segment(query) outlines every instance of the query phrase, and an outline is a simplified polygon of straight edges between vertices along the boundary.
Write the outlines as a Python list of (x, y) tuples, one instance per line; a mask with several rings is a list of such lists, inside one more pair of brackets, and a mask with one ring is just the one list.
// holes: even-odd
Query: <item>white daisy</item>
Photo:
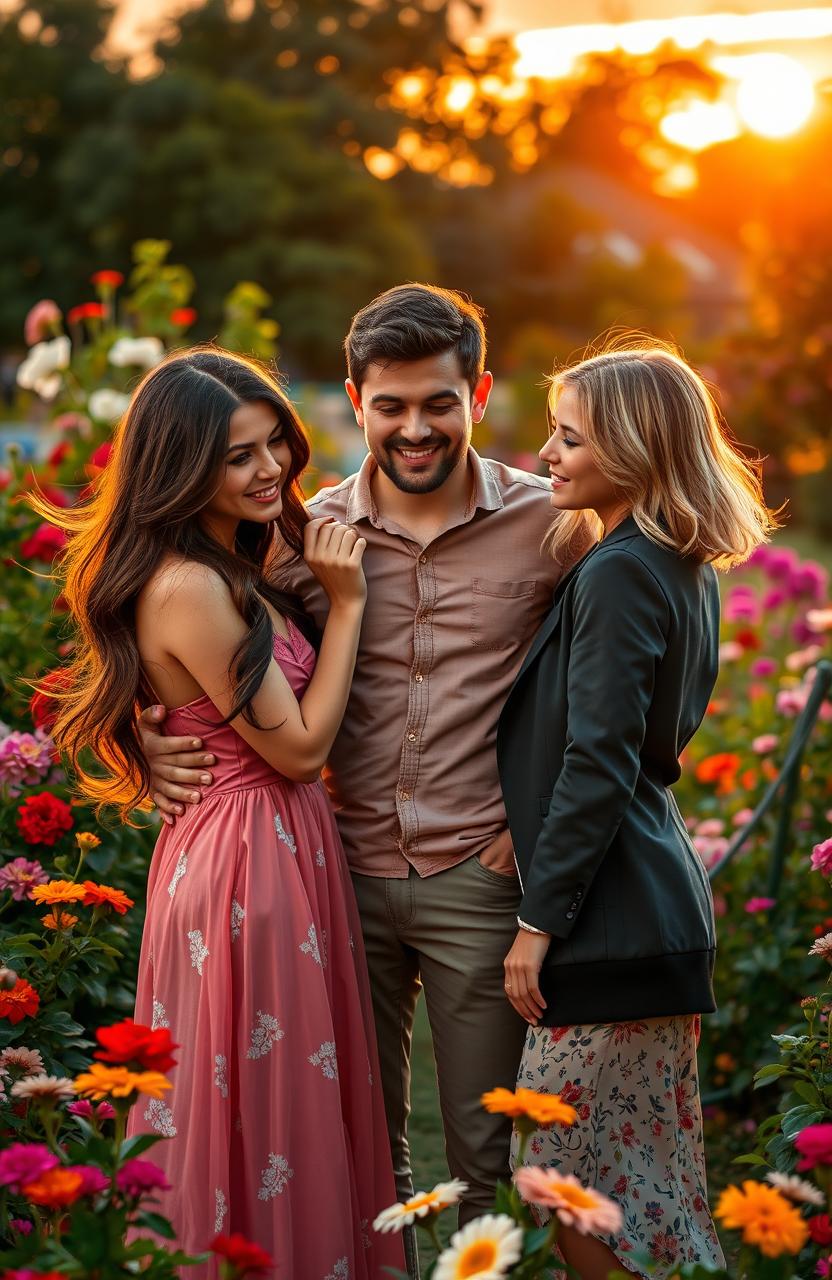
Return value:
[(454, 1179), (449, 1182), (437, 1184), (430, 1192), (418, 1192), (406, 1202), (394, 1204), (381, 1212), (373, 1223), (374, 1230), (385, 1233), (402, 1229), (413, 1224), (416, 1219), (424, 1217), (430, 1212), (438, 1212), (449, 1206), (458, 1202), (462, 1195), (468, 1188), (467, 1184), (458, 1179)]
[(810, 1182), (797, 1176), (769, 1170), (766, 1174), (766, 1180), (789, 1199), (817, 1206), (825, 1205), (825, 1197), (821, 1190)]
[(523, 1231), (514, 1220), (506, 1215), (486, 1215), (469, 1223), (451, 1237), (449, 1246), (439, 1255), (433, 1280), (501, 1280), (521, 1257), (523, 1246)]

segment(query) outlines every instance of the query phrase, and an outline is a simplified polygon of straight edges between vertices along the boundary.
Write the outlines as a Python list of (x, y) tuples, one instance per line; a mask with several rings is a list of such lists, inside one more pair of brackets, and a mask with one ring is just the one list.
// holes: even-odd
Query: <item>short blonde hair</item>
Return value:
[[(629, 333), (577, 363), (555, 373), (550, 380), (549, 409), (552, 417), (562, 389), (573, 388), (581, 408), (585, 441), (596, 463), (629, 508), (643, 533), (657, 543), (725, 570), (743, 561), (778, 525), (763, 499), (759, 462), (746, 459), (732, 440), (716, 402), (702, 377), (672, 348), (647, 335)], [(568, 512), (559, 517), (547, 536), (545, 547), (558, 558), (588, 524), (588, 512)]]

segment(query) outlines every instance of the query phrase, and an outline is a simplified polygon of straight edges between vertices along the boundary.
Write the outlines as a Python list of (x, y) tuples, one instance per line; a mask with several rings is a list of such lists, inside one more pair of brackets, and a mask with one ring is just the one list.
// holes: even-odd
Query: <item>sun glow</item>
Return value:
[(713, 13), (705, 15), (616, 23), (597, 23), (531, 30), (516, 34), (514, 40), (519, 56), (515, 70), (517, 75), (554, 79), (570, 76), (579, 58), (589, 54), (622, 52), (637, 55), (651, 52), (670, 41), (681, 49), (691, 50), (707, 46), (735, 47), (744, 45), (795, 40), (808, 41), (832, 36), (832, 7), (818, 8), (784, 9), (752, 14)]
[(758, 53), (740, 57), (715, 58), (713, 65), (715, 70), (738, 80), (736, 95), (737, 112), (747, 127), (761, 136), (772, 138), (786, 137), (800, 129), (807, 122), (815, 103), (815, 94), (812, 80), (807, 70), (796, 60), (780, 53)]
[(736, 137), (741, 130), (736, 112), (726, 102), (709, 102), (702, 99), (694, 99), (684, 106), (665, 115), (659, 125), (660, 132), (667, 140), (690, 151), (697, 152), (719, 143)]

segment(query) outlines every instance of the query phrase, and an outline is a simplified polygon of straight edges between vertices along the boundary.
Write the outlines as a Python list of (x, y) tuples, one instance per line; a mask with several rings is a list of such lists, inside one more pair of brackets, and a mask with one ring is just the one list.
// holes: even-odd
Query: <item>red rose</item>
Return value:
[(94, 273), (90, 278), (92, 284), (103, 289), (114, 289), (121, 285), (124, 281), (124, 277), (122, 273), (116, 270), (108, 269), (103, 269)]
[(798, 1134), (795, 1140), (795, 1145), (802, 1158), (798, 1163), (797, 1167), (798, 1171), (805, 1171), (819, 1165), (832, 1165), (832, 1124), (815, 1124), (807, 1127)]
[(49, 524), (44, 523), (39, 526), (34, 533), (21, 544), (20, 552), (23, 557), (29, 559), (38, 559), (46, 563), (51, 564), (57, 555), (64, 549), (67, 539), (64, 531)]
[(59, 712), (59, 703), (52, 694), (67, 689), (71, 680), (70, 672), (65, 668), (56, 668), (42, 675), (29, 703), (29, 710), (34, 726), (50, 733)]
[(807, 1224), (810, 1236), (814, 1243), (823, 1246), (827, 1246), (832, 1245), (832, 1223), (828, 1214), (826, 1213), (816, 1215), (808, 1219)]
[(101, 302), (87, 302), (73, 307), (67, 314), (67, 321), (72, 324), (91, 319), (103, 319), (106, 314), (106, 308)]
[(71, 450), (70, 444), (66, 441), (61, 441), (50, 452), (47, 459), (48, 463), (53, 466), (60, 466), (69, 454)]
[(41, 844), (52, 846), (59, 840), (62, 835), (73, 827), (74, 821), (68, 805), (50, 792), (42, 792), (28, 797), (18, 809), (16, 824), (25, 841), (30, 844)]
[(271, 1269), (274, 1265), (271, 1255), (257, 1245), (247, 1240), (239, 1232), (229, 1236), (217, 1235), (209, 1246), (210, 1251), (224, 1258), (242, 1275), (255, 1270)]
[(171, 1052), (180, 1046), (172, 1041), (169, 1029), (163, 1028), (154, 1030), (145, 1025), (135, 1023), (131, 1017), (120, 1022), (97, 1030), (96, 1036), (102, 1048), (96, 1051), (94, 1057), (105, 1062), (121, 1065), (137, 1062), (143, 1070), (165, 1072), (176, 1064)]
[(96, 468), (103, 469), (107, 464), (111, 455), (113, 446), (111, 441), (105, 441), (96, 448), (89, 458), (89, 462)]
[(197, 311), (191, 307), (181, 307), (171, 311), (169, 319), (172, 324), (183, 327), (189, 327), (197, 320)]

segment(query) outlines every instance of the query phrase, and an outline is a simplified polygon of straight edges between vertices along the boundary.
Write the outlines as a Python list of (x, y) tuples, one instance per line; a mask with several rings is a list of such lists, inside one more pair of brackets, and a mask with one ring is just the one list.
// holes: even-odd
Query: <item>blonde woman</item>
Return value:
[(561, 514), (547, 548), (557, 558), (591, 523), (599, 539), (559, 584), (552, 605), (510, 692), (499, 726), (497, 758), (523, 892), (516, 939), (505, 960), (505, 994), (529, 1025), (519, 1079), (521, 1085), (562, 1095), (578, 1109), (575, 1126), (537, 1133), (530, 1144), (531, 1160), (605, 1193), (621, 1205), (624, 1223), (616, 1235), (562, 1232), (562, 1252), (585, 1280), (599, 1280), (616, 1266), (648, 1275), (638, 1253), (651, 1258), (653, 1280), (671, 1276), (686, 1260), (723, 1265), (707, 1201), (696, 1057), (699, 1015), (714, 1010), (712, 984), (715, 938), (711, 890), (669, 787), (680, 777), (679, 756), (703, 717), (717, 674), (719, 595), (714, 567), (726, 569), (746, 558), (773, 528), (756, 473), (729, 440), (712, 397), (701, 378), (677, 354), (655, 342), (632, 339), (555, 375), (549, 396), (550, 436), (539, 455), (551, 472), (552, 504)]

